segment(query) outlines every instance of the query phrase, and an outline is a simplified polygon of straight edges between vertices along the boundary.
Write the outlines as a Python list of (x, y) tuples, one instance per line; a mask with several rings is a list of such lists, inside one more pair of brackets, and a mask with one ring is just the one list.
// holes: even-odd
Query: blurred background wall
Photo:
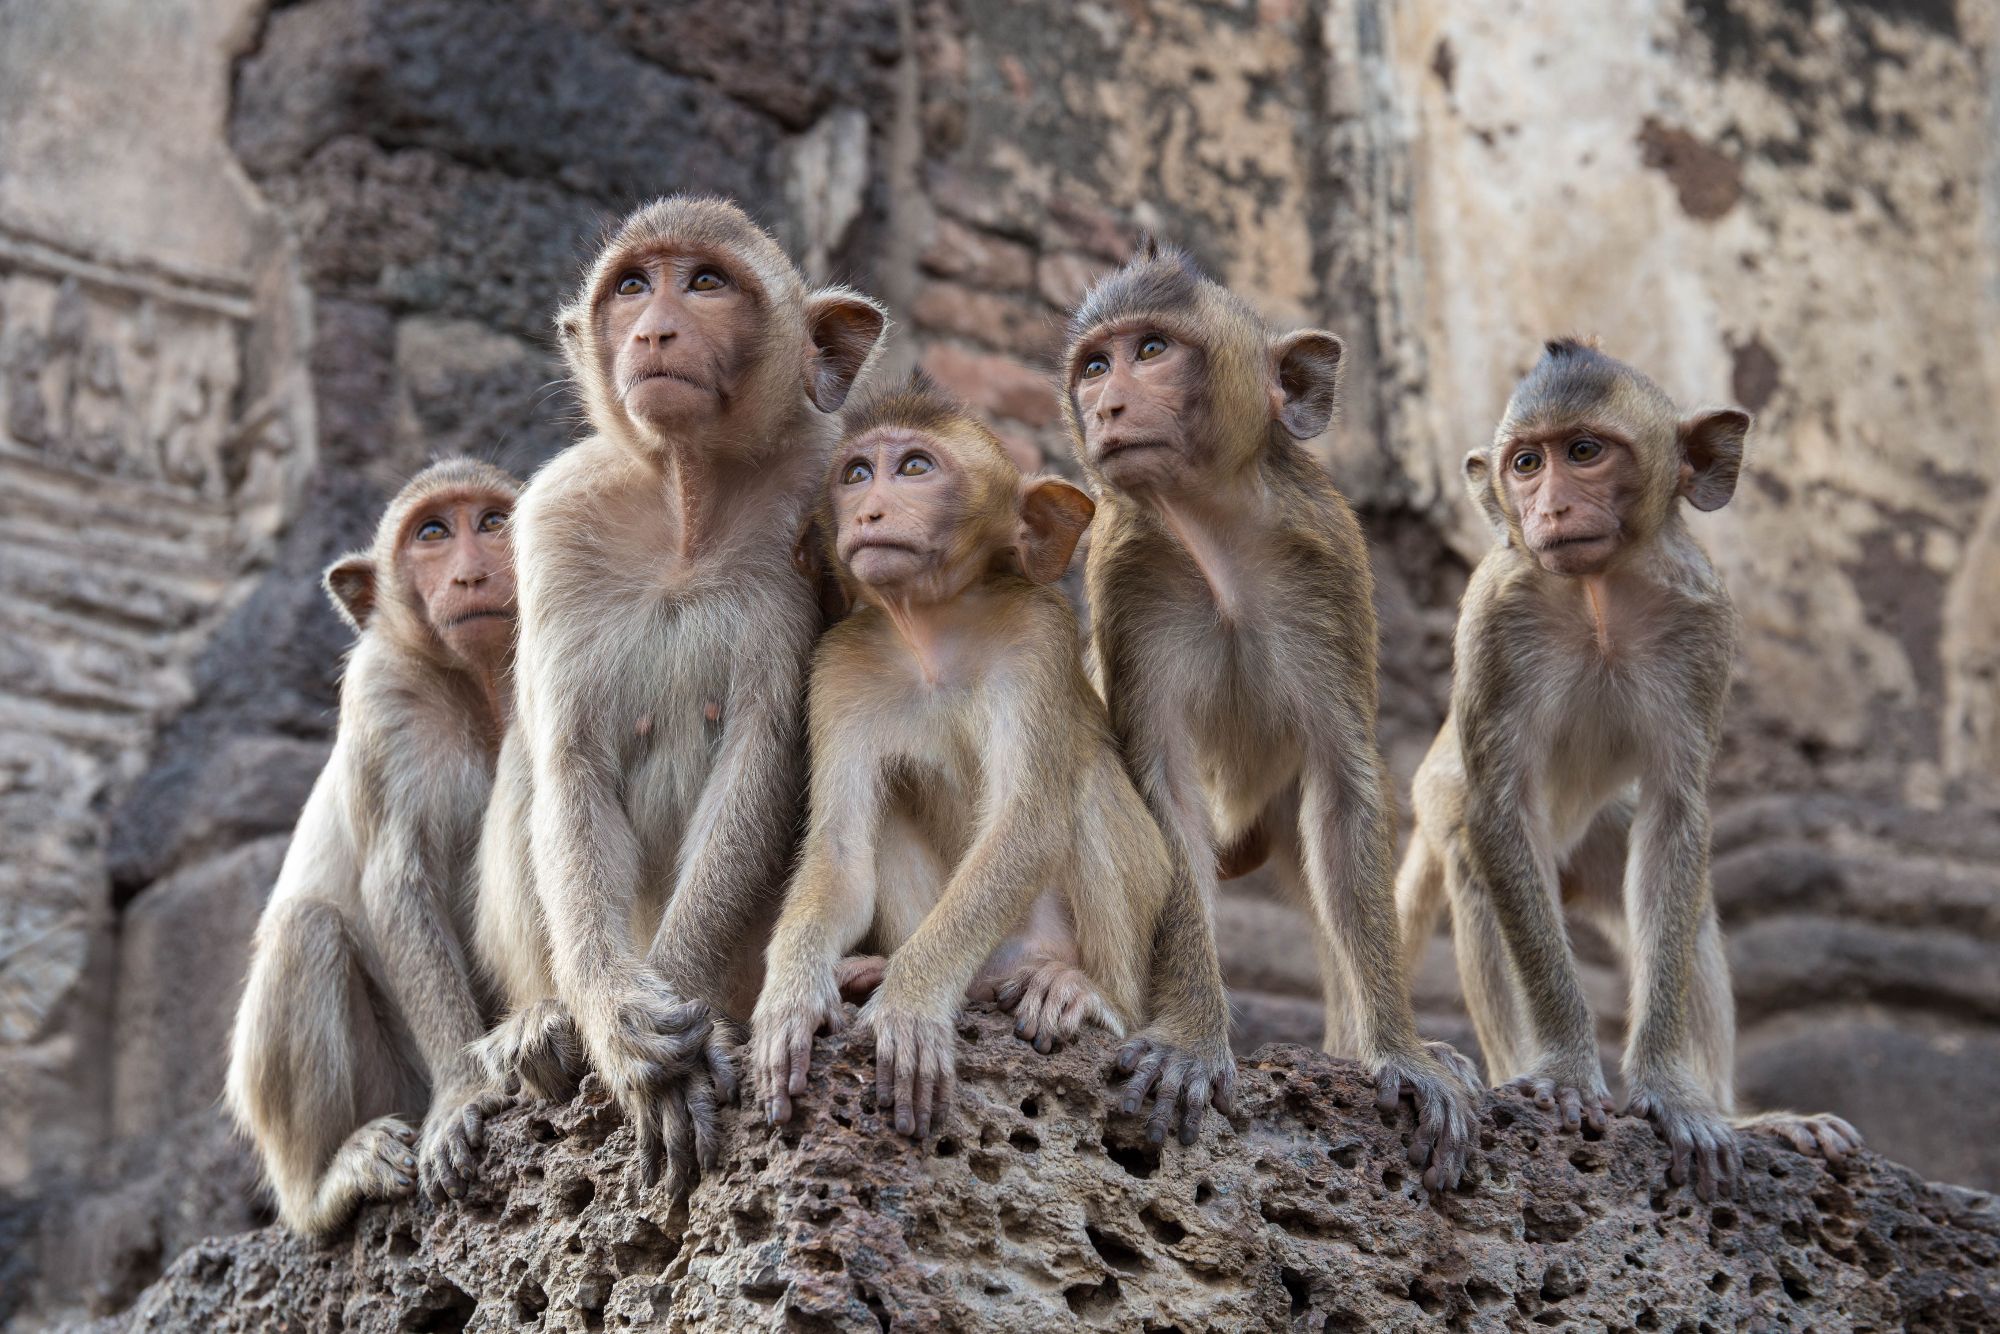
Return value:
[[(1404, 783), (1442, 714), (1455, 602), (1486, 538), (1456, 478), (1545, 335), (1594, 333), (1686, 403), (1740, 403), (1759, 415), (1744, 484), (1730, 508), (1694, 521), (1728, 577), (1745, 625), (1717, 825), (1715, 875), (1739, 991), (1745, 1100), (1847, 1113), (1882, 1150), (1936, 1177), (2000, 1188), (2000, 452), (1994, 424), (2000, 375), (2000, 140), (1992, 9), (1962, 0), (1635, 0), (1539, 5), (1432, 0), (833, 1), (825, 4), (462, 0), (0, 0), (0, 1318), (27, 1327), (74, 1303), (114, 1312), (192, 1239), (264, 1220), (217, 1109), (224, 1039), (252, 926), (330, 734), (342, 634), (315, 581), (403, 477), (433, 455), (464, 450), (529, 470), (574, 434), (548, 321), (604, 225), (637, 200), (679, 189), (735, 195), (779, 234), (814, 277), (853, 280), (888, 300), (898, 321), (891, 371), (918, 362), (985, 412), (1026, 465), (1068, 466), (1048, 377), (1063, 309), (1147, 227), (1181, 241), (1278, 321), (1331, 326), (1352, 348), (1344, 416), (1323, 449), (1374, 536), (1383, 642), (1384, 742)], [(1318, 1038), (1313, 963), (1295, 919), (1254, 881), (1232, 887), (1220, 917), (1242, 1042)], [(1425, 1026), (1469, 1044), (1442, 940), (1417, 981)], [(1612, 1051), (1622, 986), (1600, 945), (1581, 942)]]

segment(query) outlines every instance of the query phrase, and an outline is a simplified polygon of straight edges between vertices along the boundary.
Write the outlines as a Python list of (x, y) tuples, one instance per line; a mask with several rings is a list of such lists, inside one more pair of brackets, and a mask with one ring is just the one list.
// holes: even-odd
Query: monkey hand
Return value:
[(855, 955), (843, 958), (836, 964), (834, 972), (837, 989), (841, 998), (858, 1004), (866, 1001), (881, 984), (886, 972), (886, 957), (879, 955)]
[(1688, 1078), (1671, 1075), (1634, 1076), (1626, 1109), (1627, 1114), (1646, 1118), (1670, 1152), (1668, 1180), (1676, 1186), (1692, 1180), (1698, 1197), (1705, 1202), (1732, 1195), (1742, 1162), (1734, 1128), (1709, 1098)]
[(419, 1185), (424, 1195), (435, 1205), (463, 1197), (469, 1184), (476, 1179), (485, 1137), (485, 1121), (512, 1103), (511, 1095), (476, 1078), (440, 1089), (423, 1126), (416, 1154)]
[(1569, 1066), (1544, 1061), (1528, 1073), (1508, 1082), (1506, 1088), (1533, 1101), (1543, 1111), (1557, 1111), (1561, 1129), (1574, 1133), (1587, 1125), (1593, 1134), (1602, 1134), (1608, 1126), (1613, 1104), (1595, 1055), (1591, 1055)]
[(1227, 1038), (1184, 1040), (1153, 1027), (1139, 1033), (1121, 1047), (1116, 1062), (1118, 1073), (1129, 1076), (1119, 1093), (1119, 1109), (1126, 1115), (1137, 1115), (1149, 1093), (1155, 1099), (1147, 1120), (1147, 1138), (1151, 1144), (1161, 1144), (1178, 1119), (1178, 1136), (1183, 1146), (1195, 1143), (1205, 1109), (1211, 1104), (1226, 1116), (1232, 1111), (1236, 1072), (1235, 1059)]
[[(792, 1116), (792, 1099), (801, 1096), (807, 1088), (811, 1050), (815, 1035), (822, 1029), (830, 1033), (842, 1032), (848, 1024), (841, 1002), (841, 968), (837, 967), (828, 984), (809, 995), (780, 996), (778, 988), (767, 986), (753, 1015), (750, 1080), (752, 1092), (763, 1112), (768, 1125), (786, 1124)], [(842, 967), (857, 960), (842, 960)]]
[(493, 1086), (543, 1100), (566, 1101), (574, 1094), (587, 1068), (576, 1024), (568, 1008), (559, 999), (545, 998), (513, 1012), (489, 1034), (472, 1045), (471, 1052)]
[(1390, 1057), (1374, 1069), (1378, 1111), (1392, 1114), (1404, 1097), (1413, 1101), (1416, 1121), (1408, 1152), (1410, 1166), (1422, 1169), (1422, 1180), (1427, 1190), (1438, 1194), (1457, 1187), (1477, 1137), (1477, 1111), (1472, 1090), (1479, 1085), (1475, 1075), (1468, 1083), (1469, 1062), (1446, 1043), (1429, 1042), (1407, 1055)]
[(1740, 1119), (1736, 1122), (1738, 1130), (1769, 1130), (1797, 1152), (1836, 1164), (1863, 1146), (1863, 1138), (1859, 1131), (1841, 1117), (1829, 1113), (1809, 1114), (1786, 1112), (1768, 1112)]
[(649, 1189), (665, 1174), (670, 1198), (684, 1195), (701, 1171), (713, 1167), (720, 1152), (719, 1104), (734, 1099), (737, 1087), (733, 1050), (738, 1040), (735, 1027), (702, 1000), (680, 998), (659, 978), (647, 975), (634, 980), (608, 1007), (608, 1020), (592, 1035), (591, 1050), (597, 1072), (633, 1127), (637, 1142), (636, 1169), (639, 1185)]
[(1082, 969), (1062, 960), (1039, 960), (1025, 964), (998, 986), (994, 997), (1000, 1006), (1016, 1016), (1015, 1035), (1033, 1044), (1037, 1051), (1046, 1055), (1063, 1043), (1074, 1042), (1085, 1023), (1096, 1024), (1117, 1037), (1124, 1037), (1124, 1027), (1102, 993)]
[(860, 1012), (857, 1025), (874, 1036), (877, 1077), (876, 1102), (878, 1112), (892, 1113), (896, 1132), (922, 1140), (929, 1137), (934, 1118), (941, 1123), (951, 1102), (955, 1085), (955, 1033), (951, 1015), (940, 1018), (911, 1005), (894, 1003), (887, 990), (880, 990)]

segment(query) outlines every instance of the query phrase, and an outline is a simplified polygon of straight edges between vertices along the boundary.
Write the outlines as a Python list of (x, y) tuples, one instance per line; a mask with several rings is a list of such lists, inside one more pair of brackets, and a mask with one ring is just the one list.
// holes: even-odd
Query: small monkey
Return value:
[(226, 1097), (238, 1125), (254, 1140), (286, 1226), (317, 1237), (339, 1227), (362, 1201), (406, 1196), (419, 1182), (432, 1199), (458, 1195), (474, 1171), (485, 1118), (496, 1106), (466, 1048), (484, 1032), (488, 1018), (467, 959), (473, 853), (507, 716), (506, 676), (513, 649), (515, 597), (507, 527), (519, 484), (502, 471), (466, 458), (431, 465), (407, 484), (384, 513), (371, 548), (336, 560), (324, 577), (335, 606), (359, 634), (341, 681), (339, 725), (332, 753), (308, 799), (254, 941), (251, 969), (234, 1028)]
[[(861, 606), (824, 636), (813, 660), (809, 704), (812, 780), (808, 837), (768, 954), (765, 985), (753, 1022), (752, 1084), (771, 1124), (786, 1122), (806, 1080), (814, 1032), (844, 1027), (840, 996), (880, 982), (857, 1021), (875, 1034), (879, 1104), (902, 1134), (924, 1138), (951, 1103), (956, 1013), (976, 978), (1019, 1016), (1016, 1030), (1045, 1051), (1090, 1021), (1118, 1033), (1141, 1018), (1154, 923), (1168, 880), (1165, 848), (1112, 743), (1100, 703), (1083, 671), (1075, 612), (1055, 587), (1095, 509), (1085, 493), (1054, 477), (1022, 478), (995, 435), (920, 377), (858, 410), (835, 452), (827, 510), (836, 570)], [(887, 959), (840, 959), (859, 944)]]
[(1226, 1096), (1234, 1079), (1226, 1004), (1210, 918), (1219, 874), (1241, 875), (1269, 856), (1282, 882), (1308, 906), (1326, 988), (1326, 1048), (1356, 1054), (1371, 1068), (1384, 1110), (1411, 1095), (1419, 1117), (1409, 1156), (1433, 1191), (1458, 1183), (1474, 1133), (1470, 1064), (1447, 1046), (1418, 1038), (1396, 932), (1392, 887), (1393, 802), (1375, 738), (1377, 633), (1365, 540), (1347, 503), (1302, 444), (1328, 428), (1335, 410), (1344, 346), (1333, 334), (1307, 328), (1274, 338), (1246, 303), (1201, 274), (1186, 254), (1148, 242), (1128, 264), (1093, 287), (1069, 321), (1062, 402), (1074, 449), (1102, 507), (1087, 566), (1095, 670), (1138, 785), (1166, 835), (1175, 875), (1154, 960), (1154, 1020), (1121, 1054), (1128, 1111), (1153, 1091), (1156, 1129), (1174, 1114), (1198, 1119), (1211, 1093)]
[[(1710, 888), (1708, 787), (1729, 686), (1735, 617), (1722, 582), (1684, 522), (1681, 501), (1708, 512), (1730, 501), (1751, 418), (1733, 408), (1682, 415), (1653, 381), (1586, 344), (1555, 340), (1511, 396), (1491, 446), (1466, 456), (1466, 481), (1499, 540), (1475, 571), (1461, 604), (1449, 716), (1414, 781), (1415, 831), (1397, 884), (1403, 941), (1413, 960), (1448, 898), (1463, 990), (1491, 1076), (1557, 1111), (1565, 1129), (1604, 1129), (1611, 1102), (1562, 916), (1563, 905), (1603, 928), (1631, 964), (1631, 1023), (1624, 1063), (1630, 1113), (1648, 1118), (1670, 1149), (1670, 1180), (1693, 1180), (1702, 1199), (1730, 1192), (1741, 1161), (1732, 1127), (1734, 1018), (1729, 976)], [(1861, 1140), (1839, 1117), (1760, 1117), (1799, 1148), (1839, 1159)]]
[(682, 1191), (717, 1152), (716, 1102), (734, 1095), (731, 1019), (747, 1016), (799, 815), (804, 674), (821, 615), (816, 588), (792, 560), (824, 473), (838, 410), (879, 343), (887, 319), (874, 301), (841, 287), (809, 290), (782, 249), (738, 207), (720, 200), (679, 196), (645, 205), (624, 219), (557, 320), (562, 349), (594, 433), (543, 468), (523, 495), (514, 527), (521, 577), (516, 726), (504, 747), (482, 848), (479, 943), (514, 1012), (480, 1047), (488, 1071), (541, 1094), (560, 1092), (587, 1058), (635, 1128), (640, 1181)]

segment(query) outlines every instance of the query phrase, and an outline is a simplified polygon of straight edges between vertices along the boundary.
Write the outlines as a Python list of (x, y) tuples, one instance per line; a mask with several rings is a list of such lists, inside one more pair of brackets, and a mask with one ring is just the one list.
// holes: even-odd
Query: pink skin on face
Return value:
[(1589, 576), (1603, 572), (1622, 545), (1627, 529), (1627, 516), (1640, 497), (1642, 486), (1635, 455), (1628, 444), (1607, 434), (1573, 432), (1551, 438), (1518, 438), (1502, 451), (1500, 463), (1529, 550), (1546, 571), (1568, 576)]
[(907, 428), (892, 427), (870, 432), (848, 445), (841, 454), (832, 491), (838, 526), (835, 551), (852, 578), (879, 594), (925, 601), (944, 600), (960, 590), (944, 567), (960, 506), (957, 493), (963, 484), (941, 450), (921, 433)]
[(443, 495), (411, 519), (400, 557), (428, 621), (448, 649), (469, 666), (486, 671), (502, 661), (512, 641), (515, 610), (515, 582), (508, 529), (512, 500), (487, 493)]
[(604, 336), (617, 392), (627, 411), (636, 419), (661, 428), (717, 416), (726, 408), (746, 358), (756, 305), (727, 267), (704, 254), (661, 252), (633, 264), (618, 275), (603, 303)]
[(1074, 392), (1088, 459), (1115, 486), (1134, 488), (1165, 482), (1174, 475), (1183, 440), (1182, 415), (1187, 405), (1187, 381), (1193, 355), (1184, 343), (1149, 325), (1127, 325), (1108, 328), (1082, 350), (1075, 364)]

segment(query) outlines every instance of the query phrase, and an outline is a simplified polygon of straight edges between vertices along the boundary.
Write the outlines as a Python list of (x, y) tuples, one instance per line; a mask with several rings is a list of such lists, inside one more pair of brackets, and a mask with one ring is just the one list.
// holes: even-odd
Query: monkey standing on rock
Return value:
[(522, 497), (515, 533), (522, 576), (516, 724), (504, 748), (482, 848), (479, 942), (515, 1012), (479, 1048), (488, 1070), (546, 1096), (560, 1094), (585, 1056), (635, 1128), (641, 1181), (655, 1180), (664, 1157), (674, 1191), (716, 1154), (716, 1102), (735, 1089), (728, 1017), (746, 1014), (798, 819), (804, 670), (821, 618), (815, 587), (793, 567), (794, 549), (823, 478), (837, 411), (876, 347), (887, 320), (877, 304), (844, 288), (809, 290), (779, 245), (731, 203), (676, 196), (635, 210), (606, 245), (558, 322), (563, 352), (595, 433), (544, 467)]
[[(1733, 409), (1680, 416), (1663, 391), (1635, 370), (1575, 340), (1556, 340), (1513, 393), (1491, 446), (1465, 458), (1466, 480), (1500, 541), (1475, 571), (1461, 605), (1449, 717), (1414, 780), (1416, 827), (1397, 886), (1403, 941), (1413, 960), (1448, 897), (1461, 981), (1490, 1075), (1558, 1111), (1565, 1129), (1604, 1128), (1611, 1103), (1559, 903), (1601, 926), (1631, 964), (1631, 1023), (1624, 1063), (1629, 1112), (1648, 1118), (1671, 1151), (1670, 1180), (1693, 1180), (1703, 1199), (1730, 1191), (1740, 1160), (1732, 1126), (1734, 1018), (1728, 971), (1710, 888), (1708, 785), (1729, 685), (1734, 623), (1727, 591), (1678, 510), (1683, 498), (1700, 510), (1717, 510), (1733, 496), (1750, 417)], [(1760, 1116), (1797, 1148), (1837, 1159), (1862, 1141), (1838, 1116)]]
[[(835, 456), (828, 523), (840, 578), (863, 605), (821, 639), (811, 676), (812, 806), (804, 852), (771, 945), (765, 983), (753, 1023), (752, 1087), (770, 1123), (784, 1123), (806, 1082), (814, 1032), (844, 1026), (841, 992), (880, 979), (858, 1022), (875, 1035), (879, 1107), (901, 1133), (924, 1138), (951, 1103), (956, 1015), (976, 977), (1018, 1015), (1017, 1032), (1045, 1051), (1090, 1021), (1117, 1032), (1142, 1017), (1154, 921), (1170, 875), (1159, 833), (1124, 769), (1081, 661), (1075, 612), (1052, 584), (1061, 577), (1095, 507), (1084, 493), (1057, 478), (1023, 479), (995, 436), (919, 378), (854, 413)], [(840, 961), (859, 944), (888, 957)]]
[(1150, 1129), (1157, 1139), (1177, 1111), (1187, 1140), (1210, 1097), (1225, 1105), (1234, 1079), (1227, 1007), (1210, 918), (1219, 861), (1238, 874), (1273, 854), (1281, 880), (1307, 902), (1324, 975), (1328, 1050), (1358, 1054), (1373, 1072), (1384, 1109), (1413, 1095), (1419, 1117), (1409, 1156), (1434, 1191), (1457, 1184), (1475, 1133), (1470, 1065), (1447, 1046), (1418, 1038), (1398, 943), (1392, 889), (1393, 801), (1375, 739), (1377, 635), (1365, 541), (1347, 504), (1301, 443), (1324, 431), (1334, 415), (1343, 345), (1332, 334), (1308, 329), (1273, 338), (1247, 304), (1200, 274), (1182, 253), (1148, 244), (1129, 264), (1091, 289), (1068, 326), (1063, 403), (1077, 457), (1100, 499), (1099, 531), (1086, 564), (1094, 658), (1113, 724), (1138, 784), (1167, 838), (1175, 879), (1154, 954), (1152, 1023), (1121, 1051), (1127, 1111), (1155, 1092)]
[[(252, 964), (233, 1032), (226, 1100), (239, 1126), (254, 1140), (286, 1226), (311, 1237), (333, 1231), (363, 1200), (400, 1198), (420, 1183), (433, 1199), (461, 1193), (495, 1099), (479, 1097), (480, 1075), (467, 1050), (488, 1022), (467, 958), (473, 854), (507, 715), (507, 672), (513, 646), (514, 590), (507, 526), (519, 483), (496, 467), (460, 458), (435, 464), (415, 477), (386, 509), (371, 549), (335, 561), (324, 578), (336, 606), (360, 634), (341, 682), (339, 725), (332, 754), (308, 798), (253, 944)], [(428, 1107), (420, 1135), (409, 1119)]]

